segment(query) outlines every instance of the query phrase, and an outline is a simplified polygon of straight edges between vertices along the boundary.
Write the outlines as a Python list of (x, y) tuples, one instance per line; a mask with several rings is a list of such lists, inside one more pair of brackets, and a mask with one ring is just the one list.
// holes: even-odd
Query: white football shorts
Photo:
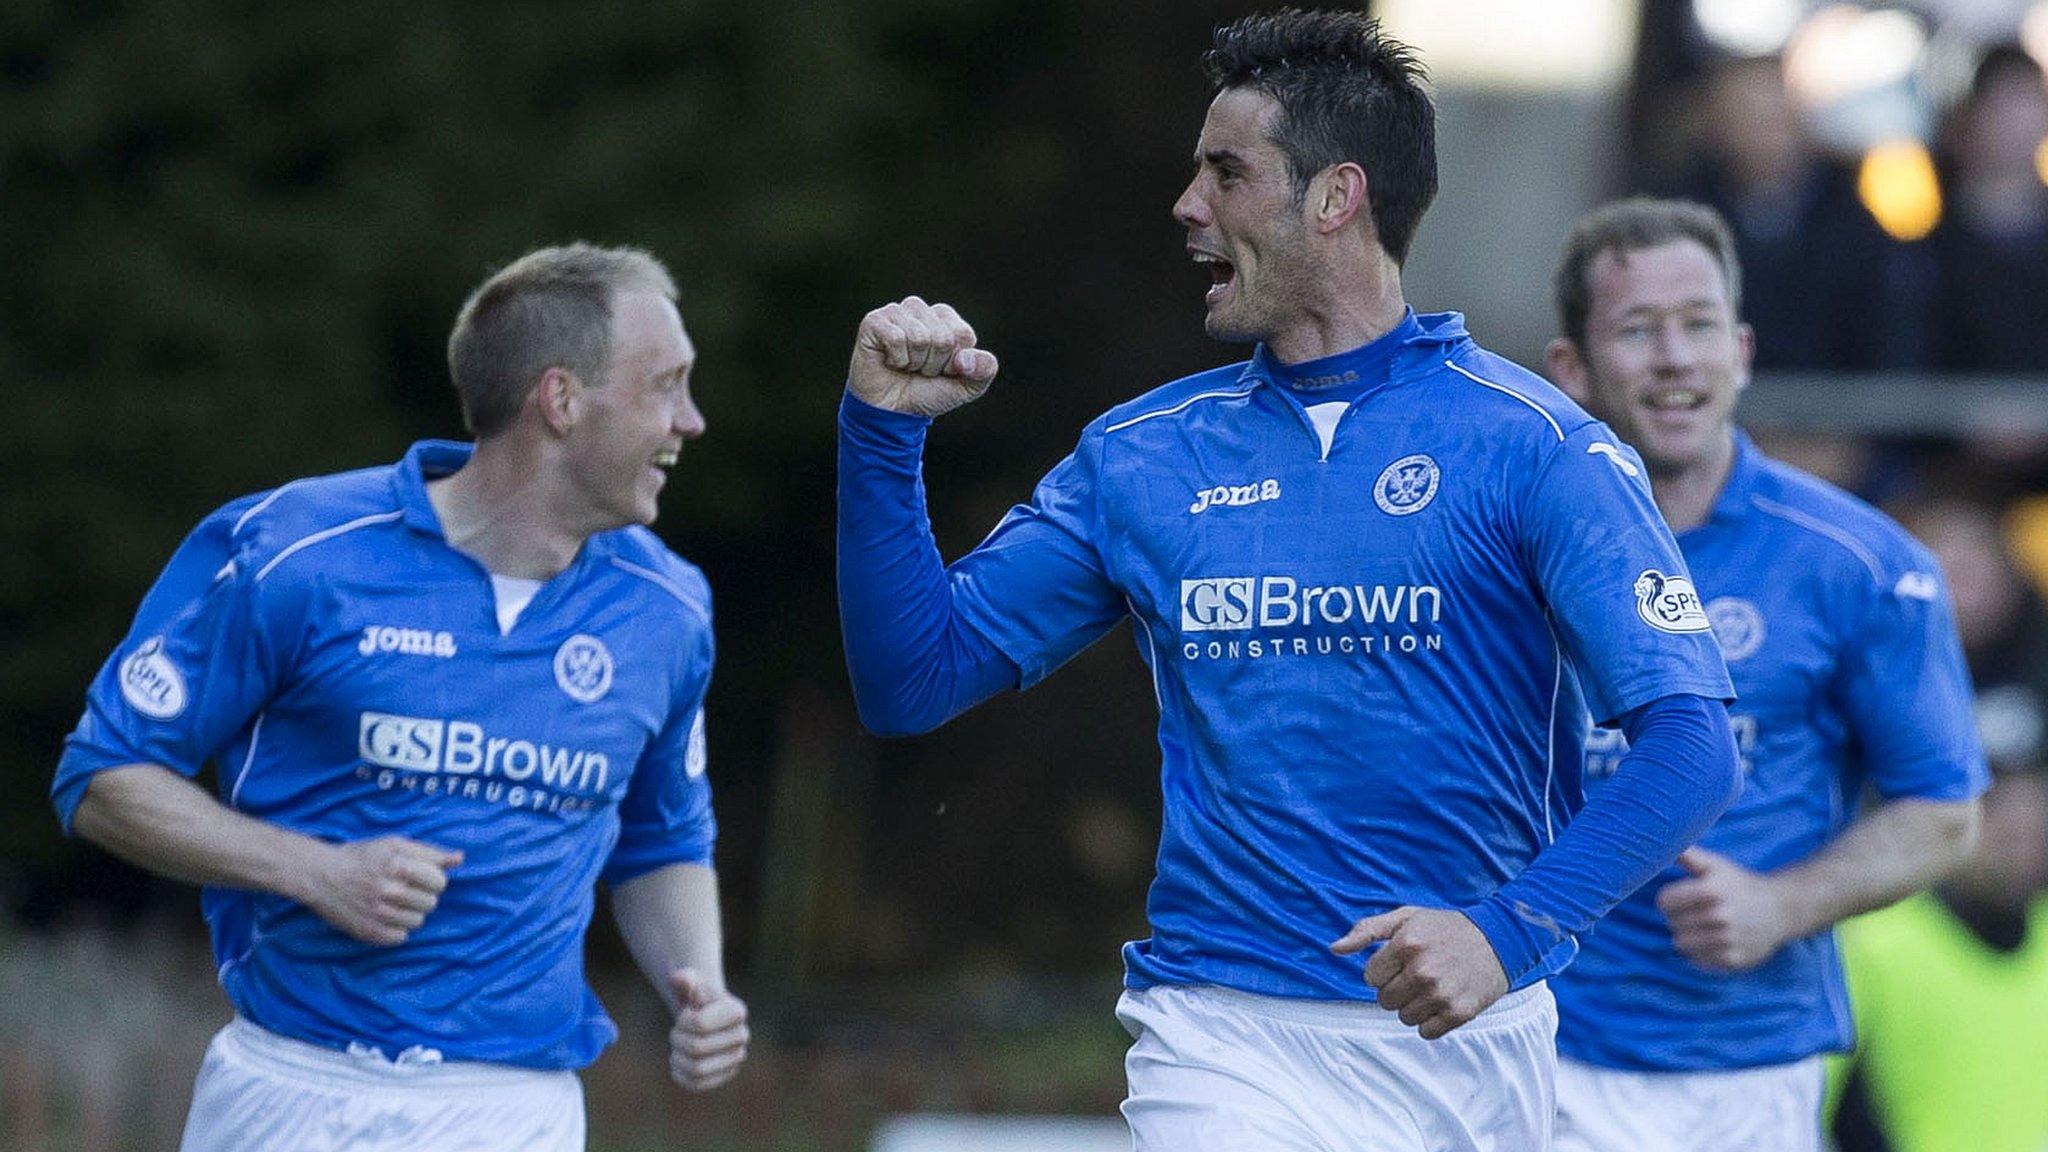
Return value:
[(1123, 994), (1117, 1016), (1135, 1039), (1126, 1059), (1129, 1094), (1122, 1108), (1137, 1152), (1535, 1152), (1548, 1148), (1553, 1117), (1556, 1009), (1548, 988), (1541, 984), (1509, 994), (1463, 1027), (1430, 1042), (1378, 1004), (1272, 998), (1209, 986), (1161, 986)]
[(358, 1055), (324, 1048), (279, 1035), (238, 1017), (213, 1037), (199, 1072), (180, 1152), (536, 1152), (584, 1152), (586, 1127), (581, 1083), (574, 1073), (465, 1062), (392, 1062), (373, 1054)]
[(1820, 1149), (1820, 1113), (1824, 1084), (1824, 1060), (1817, 1056), (1791, 1064), (1717, 1072), (1648, 1072), (1606, 1068), (1560, 1058), (1557, 1083), (1558, 1111), (1554, 1152), (1815, 1152)]

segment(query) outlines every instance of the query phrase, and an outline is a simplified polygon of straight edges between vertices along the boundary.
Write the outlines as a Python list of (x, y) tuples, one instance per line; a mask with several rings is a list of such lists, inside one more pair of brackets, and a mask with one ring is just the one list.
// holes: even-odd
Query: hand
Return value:
[(993, 354), (977, 348), (975, 331), (949, 305), (928, 303), (914, 295), (869, 312), (860, 325), (849, 370), (849, 388), (857, 398), (871, 405), (907, 414), (936, 417), (981, 397), (997, 374), (998, 362)]
[(734, 1077), (746, 1055), (750, 1035), (745, 1004), (723, 987), (702, 979), (694, 970), (686, 968), (672, 973), (670, 980), (678, 1001), (676, 1020), (670, 1034), (670, 1074), (673, 1081), (687, 1090), (700, 1091), (718, 1087)]
[(447, 872), (460, 864), (464, 854), (399, 837), (384, 838), (327, 846), (329, 851), (321, 854), (300, 900), (341, 932), (366, 943), (387, 946), (403, 943), (436, 906), (448, 883)]
[(1396, 1012), (1403, 1023), (1417, 1027), (1422, 1038), (1432, 1041), (1471, 1020), (1508, 991), (1508, 979), (1490, 943), (1470, 919), (1456, 911), (1407, 906), (1361, 920), (1342, 938), (1330, 945), (1333, 952), (1346, 955), (1358, 953), (1375, 941), (1386, 941), (1363, 970), (1366, 981), (1377, 990), (1380, 1005)]
[(1656, 904), (1670, 924), (1676, 948), (1696, 965), (1709, 970), (1735, 972), (1752, 969), (1773, 955), (1796, 931), (1787, 908), (1768, 876), (1752, 871), (1723, 856), (1695, 846), (1680, 854), (1677, 861), (1690, 877), (1667, 884), (1657, 895)]

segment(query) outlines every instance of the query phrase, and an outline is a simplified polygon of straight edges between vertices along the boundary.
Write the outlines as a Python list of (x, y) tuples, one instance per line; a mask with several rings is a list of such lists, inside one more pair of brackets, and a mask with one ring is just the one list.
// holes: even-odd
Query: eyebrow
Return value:
[(1638, 304), (1624, 310), (1620, 315), (1625, 317), (1641, 313), (1655, 314), (1672, 311), (1702, 308), (1727, 308), (1727, 301), (1715, 298), (1703, 296), (1682, 300), (1668, 307), (1658, 307), (1648, 304)]
[(1197, 152), (1195, 159), (1198, 166), (1205, 162), (1214, 165), (1235, 164), (1241, 166), (1245, 163), (1244, 158), (1234, 151), (1227, 149), (1214, 149), (1204, 152)]

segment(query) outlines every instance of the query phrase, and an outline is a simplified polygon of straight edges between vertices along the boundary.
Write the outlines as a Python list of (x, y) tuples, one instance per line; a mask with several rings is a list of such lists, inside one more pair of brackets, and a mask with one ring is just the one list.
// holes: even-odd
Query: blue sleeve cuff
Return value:
[(614, 888), (658, 869), (680, 863), (712, 865), (715, 836), (694, 836), (630, 847), (622, 843), (616, 848), (600, 874), (601, 883)]
[(1497, 895), (1461, 910), (1484, 935), (1500, 963), (1511, 988), (1519, 987), (1527, 976), (1535, 971), (1549, 953), (1563, 938), (1551, 921), (1552, 938), (1544, 941), (1530, 924), (1508, 907), (1507, 901)]
[(890, 410), (865, 402), (848, 389), (843, 394), (840, 412), (841, 430), (855, 433), (855, 440), (863, 446), (882, 446), (921, 449), (925, 433), (933, 423), (932, 418)]
[(1692, 694), (1663, 697), (1627, 715), (1626, 726), (1632, 747), (1617, 770), (1558, 837), (1528, 867), (1486, 900), (1464, 911), (1494, 947), (1514, 986), (1692, 844), (1735, 798), (1741, 787), (1740, 763), (1724, 705)]

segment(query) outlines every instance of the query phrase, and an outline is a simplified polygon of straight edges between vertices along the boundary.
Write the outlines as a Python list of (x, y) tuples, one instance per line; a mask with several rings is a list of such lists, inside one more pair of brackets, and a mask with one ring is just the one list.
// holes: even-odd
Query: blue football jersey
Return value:
[[(1262, 349), (1249, 361), (1177, 381), (1116, 408), (1087, 426), (1076, 449), (950, 573), (956, 609), (1035, 683), (1128, 614), (1157, 691), (1165, 821), (1148, 911), (1153, 936), (1125, 948), (1130, 986), (1209, 983), (1280, 997), (1372, 999), (1356, 959), (1327, 951), (1357, 918), (1407, 904), (1457, 908), (1483, 900), (1525, 868), (1575, 810), (1587, 711), (1607, 722), (1668, 694), (1724, 699), (1732, 693), (1701, 608), (1634, 455), (1548, 383), (1474, 345), (1456, 314), (1424, 316), (1355, 355), (1346, 366), (1361, 381), (1326, 440)], [(1570, 959), (1568, 937), (1520, 981), (1540, 978)]]
[[(443, 537), (424, 483), (465, 463), (468, 446), (426, 441), (396, 466), (300, 481), (230, 505), (200, 525), (146, 602), (136, 630), (100, 671), (59, 767), (52, 794), (67, 828), (93, 773), (131, 763), (156, 763), (189, 775), (214, 759), (222, 802), (247, 815), (321, 839), (344, 843), (394, 834), (465, 853), (437, 907), (403, 945), (385, 948), (354, 942), (297, 902), (267, 893), (208, 887), (203, 899), (223, 986), (238, 1012), (275, 1032), (331, 1047), (365, 1044), (391, 1054), (420, 1045), (452, 1058), (558, 1069), (586, 1066), (617, 1033), (583, 979), (583, 943), (599, 880), (615, 884), (675, 862), (709, 863), (715, 832), (705, 768), (702, 705), (713, 662), (709, 591), (700, 573), (639, 527), (591, 536), (567, 570), (548, 580), (509, 631), (499, 631), (489, 573)], [(224, 539), (229, 559), (195, 597), (192, 577)]]
[[(1707, 522), (1678, 536), (1740, 696), (1731, 716), (1743, 762), (1744, 782), (1739, 798), (1700, 841), (1702, 846), (1753, 870), (1773, 871), (1813, 855), (1852, 819), (1866, 783), (1882, 798), (1967, 799), (1986, 787), (1986, 772), (1972, 721), (1970, 683), (1937, 561), (1899, 526), (1856, 498), (1761, 454), (1739, 433), (1734, 466)], [(1718, 1070), (1781, 1064), (1850, 1045), (1851, 1025), (1841, 967), (1832, 931), (1791, 942), (1755, 970), (1735, 974), (1705, 971), (1679, 955), (1655, 900), (1663, 885), (1684, 876), (1675, 866), (1616, 907), (1582, 942), (1581, 957), (1553, 986), (1560, 1005), (1559, 1050), (1576, 1060), (1610, 1067), (1665, 1071)], [(1602, 733), (1588, 753), (1589, 787), (1599, 787), (1626, 748), (1618, 734)]]

